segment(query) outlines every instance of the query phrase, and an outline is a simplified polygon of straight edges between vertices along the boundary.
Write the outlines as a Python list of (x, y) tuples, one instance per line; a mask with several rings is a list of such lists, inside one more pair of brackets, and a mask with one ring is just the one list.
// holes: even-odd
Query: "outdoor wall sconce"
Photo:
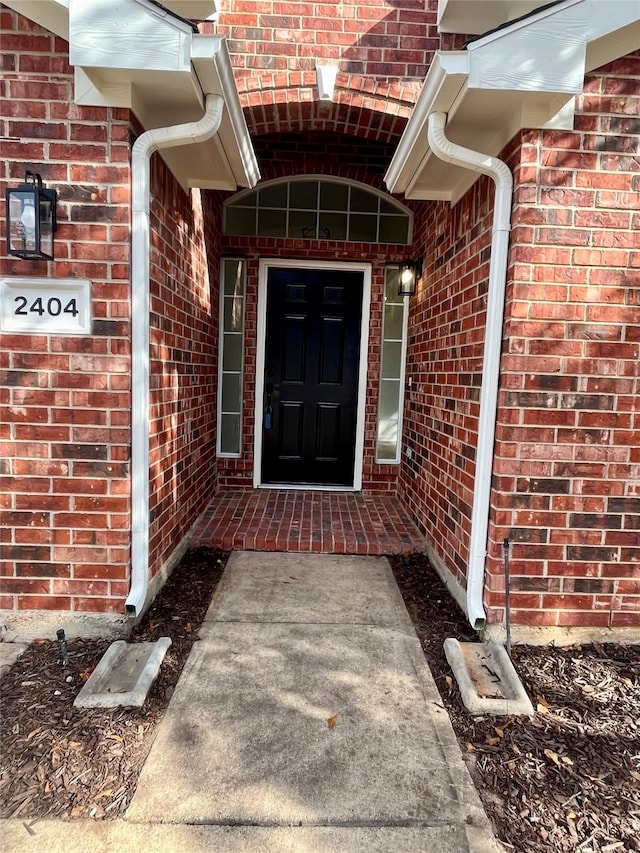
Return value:
[(6, 189), (6, 242), (7, 254), (27, 260), (53, 260), (53, 236), (57, 228), (56, 208), (57, 194), (55, 190), (46, 189), (39, 174), (26, 170), (24, 183), (17, 187)]
[(417, 282), (422, 278), (423, 264), (423, 258), (419, 257), (418, 259), (414, 260), (408, 258), (401, 262), (399, 269), (398, 286), (398, 294), (402, 296), (410, 296), (415, 294), (417, 286)]

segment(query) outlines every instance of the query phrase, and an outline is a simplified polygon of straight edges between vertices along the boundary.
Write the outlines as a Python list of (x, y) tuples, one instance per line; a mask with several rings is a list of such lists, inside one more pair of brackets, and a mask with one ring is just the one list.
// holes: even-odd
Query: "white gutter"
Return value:
[(149, 579), (149, 454), (150, 324), (150, 162), (152, 154), (157, 150), (207, 141), (218, 131), (223, 116), (224, 100), (221, 95), (206, 95), (204, 116), (195, 122), (148, 130), (139, 136), (132, 149), (132, 230), (131, 253), (132, 325), (132, 407), (131, 498), (132, 534), (131, 584), (125, 607), (127, 615), (134, 618), (142, 614), (146, 602)]
[(431, 150), (439, 159), (489, 176), (494, 182), (495, 192), (485, 337), (478, 432), (466, 597), (467, 618), (472, 626), (478, 630), (484, 627), (486, 618), (483, 603), (484, 579), (489, 519), (490, 497), (498, 392), (500, 360), (503, 333), (504, 309), (513, 185), (512, 175), (507, 165), (497, 158), (452, 143), (445, 135), (447, 116), (444, 112), (434, 112), (428, 118), (428, 140)]

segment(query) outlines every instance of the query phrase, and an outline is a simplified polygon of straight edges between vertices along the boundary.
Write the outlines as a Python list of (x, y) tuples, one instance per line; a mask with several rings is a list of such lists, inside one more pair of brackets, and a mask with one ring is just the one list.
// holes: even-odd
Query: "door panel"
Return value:
[(265, 363), (265, 388), (262, 454), (262, 483), (352, 486), (354, 475), (360, 342), (363, 287), (363, 272), (319, 269), (270, 268), (268, 273)]

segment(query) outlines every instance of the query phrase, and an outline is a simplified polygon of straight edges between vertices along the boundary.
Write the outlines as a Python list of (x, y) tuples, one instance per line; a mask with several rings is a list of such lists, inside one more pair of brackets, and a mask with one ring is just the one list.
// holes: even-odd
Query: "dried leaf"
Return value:
[(472, 744), (470, 742), (466, 742), (465, 745), (467, 751), (475, 751), (476, 747)]
[(545, 748), (544, 753), (556, 766), (561, 767), (560, 762), (558, 754), (547, 748)]
[(562, 755), (561, 760), (565, 765), (573, 766), (574, 762), (573, 763), (572, 759), (567, 756), (563, 756)]
[(451, 687), (453, 683), (453, 681), (452, 677), (447, 675), (446, 677), (445, 675), (445, 680), (448, 686)]
[(94, 802), (99, 800), (100, 799), (105, 797), (109, 797), (113, 794), (113, 790), (111, 789), (105, 789), (100, 792), (94, 797)]
[(330, 729), (332, 729), (336, 726), (337, 720), (337, 715), (333, 715), (327, 718), (327, 724)]
[(498, 737), (491, 737), (486, 740), (486, 743), (491, 746), (495, 746), (496, 745), (500, 742), (500, 738)]
[(585, 685), (581, 685), (581, 688), (584, 693), (591, 693), (595, 692), (596, 689), (594, 685), (588, 684), (583, 684)]
[(548, 706), (539, 702), (537, 703), (536, 710), (541, 714), (548, 714), (549, 712)]

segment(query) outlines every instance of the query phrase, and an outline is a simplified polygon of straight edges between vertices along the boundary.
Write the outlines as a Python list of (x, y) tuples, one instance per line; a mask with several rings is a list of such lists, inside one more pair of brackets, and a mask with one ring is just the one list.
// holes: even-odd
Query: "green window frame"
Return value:
[(393, 198), (368, 186), (344, 179), (331, 179), (321, 176), (302, 176), (265, 182), (254, 189), (241, 192), (227, 201), (224, 206), (224, 233), (228, 236), (243, 236), (364, 242), (406, 245), (411, 242), (413, 221), (411, 211)]
[(221, 276), (219, 318), (220, 335), (219, 344), (217, 456), (236, 458), (241, 457), (242, 437), (242, 415), (246, 277), (246, 264), (244, 260), (236, 258), (223, 258), (221, 265)]
[(381, 358), (377, 423), (376, 462), (383, 464), (399, 464), (401, 455), (402, 425), (403, 416), (408, 316), (408, 298), (398, 294), (400, 266), (387, 266), (385, 270)]

